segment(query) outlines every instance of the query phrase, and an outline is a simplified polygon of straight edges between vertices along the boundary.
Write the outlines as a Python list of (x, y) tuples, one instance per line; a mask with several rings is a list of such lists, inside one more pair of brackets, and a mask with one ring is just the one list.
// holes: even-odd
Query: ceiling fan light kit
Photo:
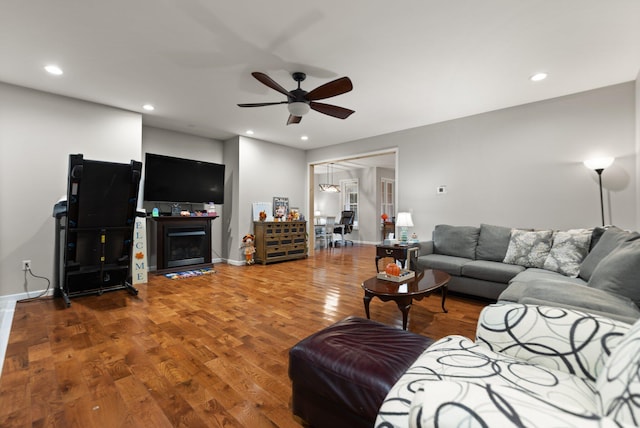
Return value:
[(287, 101), (260, 103), (237, 104), (240, 107), (258, 107), (282, 104), (287, 104), (288, 110), (290, 114), (286, 125), (299, 123), (306, 114), (312, 109), (319, 112), (336, 118), (345, 119), (351, 115), (355, 111), (330, 104), (320, 103), (316, 101), (347, 93), (353, 89), (353, 85), (348, 77), (343, 77), (324, 84), (309, 92), (301, 89), (300, 83), (306, 79), (306, 74), (301, 72), (293, 72), (292, 77), (298, 84), (297, 89), (288, 91), (264, 73), (258, 72), (253, 72), (252, 76), (266, 86), (279, 92), (287, 97)]
[(300, 116), (300, 117), (305, 115), (310, 111), (310, 107), (308, 103), (300, 102), (294, 102), (287, 105), (290, 114), (296, 116)]

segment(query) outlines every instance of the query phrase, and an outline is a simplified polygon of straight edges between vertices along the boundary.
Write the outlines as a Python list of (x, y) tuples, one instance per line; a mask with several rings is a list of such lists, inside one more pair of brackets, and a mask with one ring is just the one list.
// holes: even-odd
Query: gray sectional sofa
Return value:
[(452, 276), (448, 290), (494, 300), (543, 305), (557, 306), (584, 311), (631, 323), (640, 317), (640, 233), (628, 232), (614, 226), (605, 228), (577, 229), (563, 231), (520, 229), (482, 224), (478, 227), (439, 225), (434, 229), (432, 241), (420, 242), (418, 267), (444, 270)]

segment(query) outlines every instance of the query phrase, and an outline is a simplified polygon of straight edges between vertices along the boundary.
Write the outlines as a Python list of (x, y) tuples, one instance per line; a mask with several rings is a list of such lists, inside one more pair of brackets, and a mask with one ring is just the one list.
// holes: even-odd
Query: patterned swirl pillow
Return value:
[(575, 229), (566, 231), (559, 231), (554, 234), (552, 247), (543, 265), (544, 269), (560, 273), (566, 276), (574, 278), (578, 276), (580, 269), (580, 265), (588, 253), (592, 234), (591, 229)]
[(546, 259), (549, 254), (552, 244), (553, 230), (539, 231), (527, 231), (512, 229), (509, 245), (503, 263), (519, 265), (526, 267), (543, 268)]

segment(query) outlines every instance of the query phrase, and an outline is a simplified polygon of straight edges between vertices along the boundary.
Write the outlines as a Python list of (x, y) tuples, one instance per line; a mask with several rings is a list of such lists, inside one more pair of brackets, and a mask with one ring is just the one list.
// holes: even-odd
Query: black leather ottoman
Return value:
[(426, 337), (359, 317), (349, 317), (308, 337), (294, 346), (289, 353), (289, 376), (292, 381), (292, 412), (310, 426), (319, 428), (324, 427), (372, 427), (379, 409), (387, 393), (406, 370), (434, 340)]

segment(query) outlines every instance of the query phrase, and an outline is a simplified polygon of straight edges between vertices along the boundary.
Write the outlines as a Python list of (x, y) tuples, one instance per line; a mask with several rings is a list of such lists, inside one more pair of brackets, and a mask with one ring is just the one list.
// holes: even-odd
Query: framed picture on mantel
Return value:
[(286, 218), (289, 212), (289, 197), (273, 197), (273, 212), (274, 218), (281, 219)]

